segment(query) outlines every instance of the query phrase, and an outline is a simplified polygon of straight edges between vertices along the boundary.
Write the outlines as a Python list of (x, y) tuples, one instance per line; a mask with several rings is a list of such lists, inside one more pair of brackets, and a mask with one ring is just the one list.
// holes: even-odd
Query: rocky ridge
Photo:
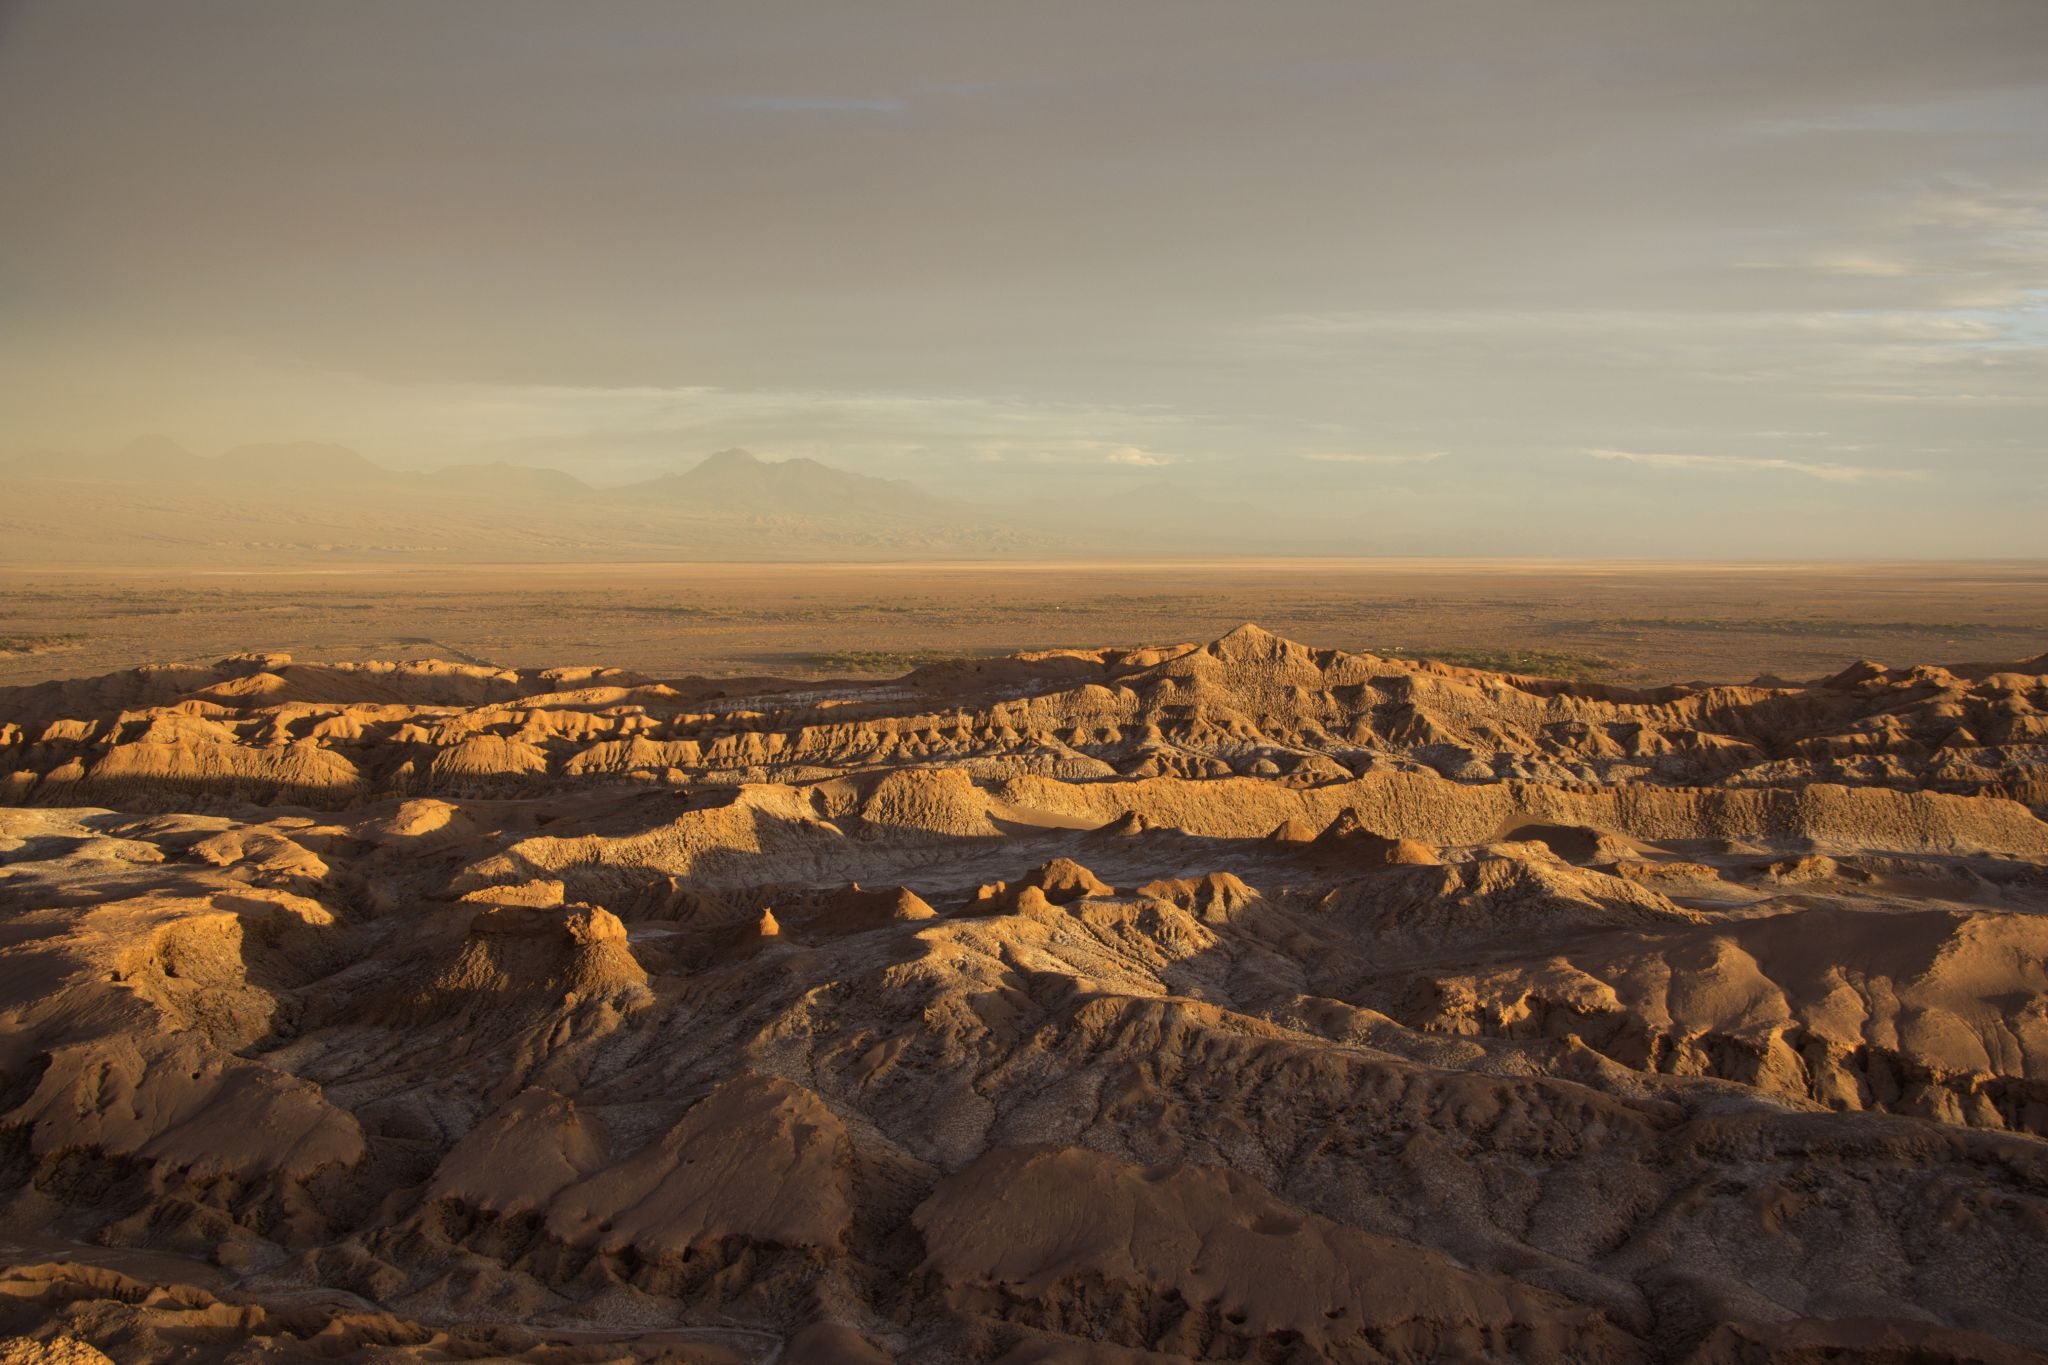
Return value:
[(0, 692), (0, 1170), (4, 1350), (99, 1351), (114, 1359), (940, 1360), (1991, 1360), (2036, 1358), (2048, 1325), (2048, 656), (2008, 666), (1856, 667), (1812, 684), (1628, 691), (1313, 650), (1247, 626), (1205, 647), (1049, 652), (843, 686), (422, 664), (307, 665), (268, 655)]

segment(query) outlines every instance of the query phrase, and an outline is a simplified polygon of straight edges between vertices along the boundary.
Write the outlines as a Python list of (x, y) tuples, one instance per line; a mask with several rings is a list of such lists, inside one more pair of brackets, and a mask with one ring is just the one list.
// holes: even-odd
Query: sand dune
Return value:
[(1624, 689), (1313, 650), (1248, 625), (1206, 645), (1043, 653), (938, 666), (885, 682), (736, 681), (438, 663), (303, 664), (268, 654), (0, 691), (0, 1241), (0, 1359), (1151, 1361), (2037, 1359), (2048, 1339), (2048, 655), (2004, 666), (1855, 668), (1807, 685)]

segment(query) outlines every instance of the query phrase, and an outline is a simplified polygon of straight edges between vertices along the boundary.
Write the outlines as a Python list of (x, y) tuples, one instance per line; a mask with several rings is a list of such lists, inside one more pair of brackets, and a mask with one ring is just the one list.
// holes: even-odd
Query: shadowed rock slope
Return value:
[(301, 665), (270, 655), (0, 692), (0, 1156), (0, 1358), (37, 1360), (1608, 1361), (2026, 1360), (2048, 1347), (2048, 664), (1852, 670), (1805, 686), (1625, 691), (1314, 651), (1247, 626), (1206, 647), (1041, 653), (841, 686), (420, 664)]

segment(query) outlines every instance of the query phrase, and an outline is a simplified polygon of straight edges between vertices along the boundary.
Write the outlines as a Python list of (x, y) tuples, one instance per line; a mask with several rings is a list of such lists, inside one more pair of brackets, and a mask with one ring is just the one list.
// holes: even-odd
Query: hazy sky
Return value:
[(738, 443), (770, 456), (802, 454), (972, 497), (1209, 497), (1281, 520), (1301, 509), (1357, 520), (1362, 552), (1391, 539), (1458, 552), (1667, 548), (1680, 553), (2040, 553), (2048, 520), (2048, 4), (2041, 0), (1535, 0), (929, 3), (647, 3), (371, 0), (0, 0), (0, 437), (9, 446), (96, 447), (159, 431), (204, 451), (248, 440), (334, 439), (394, 465), (506, 458), (622, 480)]

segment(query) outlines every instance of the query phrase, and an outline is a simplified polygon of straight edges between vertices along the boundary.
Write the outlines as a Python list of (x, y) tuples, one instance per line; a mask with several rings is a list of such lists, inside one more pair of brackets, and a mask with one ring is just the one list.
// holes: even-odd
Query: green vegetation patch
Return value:
[(714, 617), (719, 614), (703, 606), (678, 604), (620, 604), (606, 606), (608, 610), (626, 614), (692, 618), (703, 618)]
[(1840, 637), (1887, 635), (1927, 635), (1948, 638), (1998, 636), (2039, 633), (2044, 627), (2022, 624), (2006, 625), (1978, 622), (1947, 623), (1866, 621), (1845, 619), (1798, 618), (1620, 617), (1558, 622), (1553, 628), (1559, 631), (1582, 630), (1668, 631), (1689, 633)]
[(964, 656), (956, 652), (930, 649), (907, 650), (843, 650), (802, 656), (799, 662), (805, 667), (830, 673), (887, 674), (903, 674), (922, 667), (943, 663), (969, 662), (974, 656)]
[(1454, 666), (1495, 672), (1586, 681), (1608, 677), (1624, 669), (1625, 665), (1613, 659), (1551, 650), (1508, 648), (1443, 648), (1439, 649), (1395, 651), (1397, 656)]
[(72, 634), (35, 634), (31, 635), (0, 635), (0, 654), (34, 654), (63, 649), (83, 642), (84, 636)]

